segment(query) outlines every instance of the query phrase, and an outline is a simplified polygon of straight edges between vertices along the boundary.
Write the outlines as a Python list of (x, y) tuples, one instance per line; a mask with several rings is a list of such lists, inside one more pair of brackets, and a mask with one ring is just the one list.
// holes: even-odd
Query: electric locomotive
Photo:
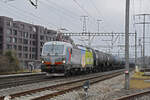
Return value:
[(61, 75), (74, 74), (78, 71), (82, 71), (86, 70), (90, 71), (90, 70), (93, 66), (93, 54), (91, 49), (83, 48), (85, 47), (79, 48), (69, 43), (60, 41), (52, 41), (44, 44), (42, 52), (42, 62), (41, 69), (44, 73), (45, 72), (55, 75), (57, 74)]
[(122, 68), (124, 67), (121, 64), (122, 61), (117, 57), (110, 54), (104, 53), (94, 49), (78, 45), (78, 46), (73, 45), (69, 43), (60, 41), (50, 41), (52, 42), (47, 42), (43, 45), (42, 54), (41, 53), (42, 58), (42, 62), (41, 69), (42, 71), (52, 75), (67, 75), (81, 73), (86, 73), (95, 72), (106, 71)]

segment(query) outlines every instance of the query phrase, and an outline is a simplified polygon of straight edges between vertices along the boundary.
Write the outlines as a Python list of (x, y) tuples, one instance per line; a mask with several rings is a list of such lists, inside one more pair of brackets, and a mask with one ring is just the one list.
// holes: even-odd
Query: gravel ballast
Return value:
[[(97, 83), (89, 86), (91, 87), (88, 90), (88, 95), (85, 95), (85, 93), (83, 89), (81, 89), (74, 91), (58, 96), (54, 97), (48, 100), (114, 100), (116, 98), (138, 92), (145, 91), (143, 90), (137, 90), (133, 89), (127, 90), (124, 89), (124, 75), (119, 75), (119, 76), (106, 80)], [(11, 88), (7, 89), (4, 89), (0, 90), (0, 97), (1, 95), (5, 96), (16, 92), (19, 92), (36, 88), (43, 87), (56, 84), (56, 80), (54, 83), (54, 81), (52, 82), (43, 82), (35, 84), (25, 85)], [(48, 92), (52, 92), (50, 91), (46, 91), (44, 92), (38, 93), (28, 96), (28, 99), (27, 98), (26, 96), (22, 96), (21, 99), (23, 100), (29, 100), (29, 99), (40, 96), (41, 94), (41, 96), (48, 93)], [(13, 100), (18, 100), (21, 98), (16, 98)], [(62, 79), (61, 83), (64, 79)], [(136, 100), (140, 100), (142, 99), (138, 99)], [(147, 98), (149, 97), (144, 97)], [(68, 81), (70, 81), (69, 79)]]
[(124, 75), (119, 75), (121, 76), (118, 76), (114, 78), (109, 79), (95, 84), (90, 86), (89, 90), (88, 91), (88, 96), (87, 98), (83, 89), (82, 89), (75, 91), (67, 93), (63, 95), (58, 96), (50, 99), (51, 100), (112, 100), (113, 98), (112, 99), (112, 94), (113, 94), (119, 91), (124, 88)]
[(86, 78), (90, 76), (96, 75), (96, 76), (100, 74), (101, 73), (97, 73), (90, 75), (91, 74), (87, 75), (75, 76), (76, 77), (63, 78), (63, 77), (59, 79), (55, 79), (54, 77), (54, 80), (47, 81), (43, 82), (39, 82), (25, 85), (21, 85), (19, 86), (13, 87), (2, 89), (0, 91), (0, 96), (5, 96), (16, 93), (30, 90), (35, 89), (41, 88), (53, 85), (62, 83), (72, 81), (83, 78)]

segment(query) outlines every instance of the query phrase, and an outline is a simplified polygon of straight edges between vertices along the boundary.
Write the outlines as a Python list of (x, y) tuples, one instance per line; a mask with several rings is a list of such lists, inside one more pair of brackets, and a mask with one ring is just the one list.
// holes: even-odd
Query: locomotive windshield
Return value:
[(47, 54), (52, 55), (56, 55), (63, 54), (64, 46), (62, 45), (44, 45), (43, 50), (43, 54), (45, 55), (49, 55)]

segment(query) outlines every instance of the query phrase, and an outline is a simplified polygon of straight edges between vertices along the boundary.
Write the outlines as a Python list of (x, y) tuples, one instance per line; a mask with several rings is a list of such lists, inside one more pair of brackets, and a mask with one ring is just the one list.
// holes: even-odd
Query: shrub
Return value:
[(16, 72), (20, 69), (19, 65), (19, 61), (17, 57), (15, 52), (13, 51), (6, 51), (4, 55), (0, 56), (0, 72)]

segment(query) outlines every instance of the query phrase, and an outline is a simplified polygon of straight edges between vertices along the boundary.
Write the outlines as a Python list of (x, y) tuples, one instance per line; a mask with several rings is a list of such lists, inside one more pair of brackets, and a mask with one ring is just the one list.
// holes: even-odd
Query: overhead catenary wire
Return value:
[[(91, 23), (90, 25), (92, 26), (90, 28), (92, 27), (95, 30), (96, 21), (98, 20), (90, 14), (77, 0), (72, 0), (81, 9), (81, 11), (83, 11), (85, 13), (81, 15), (85, 15), (89, 17), (89, 20), (88, 23)], [(93, 19), (93, 21), (90, 20)], [(88, 29), (88, 31), (91, 31)], [(92, 18), (90, 19), (90, 18)], [(95, 21), (93, 22), (93, 21)], [(95, 25), (94, 25), (95, 24)]]
[(91, 16), (86, 9), (83, 8), (77, 1), (78, 0), (73, 0), (78, 6), (79, 7), (80, 7), (85, 14), (91, 17)]
[[(5, 7), (2, 3), (0, 7), (2, 12), (4, 9), (5, 11), (10, 13), (12, 15), (22, 19), (22, 15), (20, 14), (21, 13), (17, 14), (18, 12), (14, 10), (14, 12), (15, 12), (17, 13), (13, 13), (10, 9), (6, 7)], [(28, 18), (23, 17), (24, 20), (31, 21), (27, 19)], [(30, 16), (25, 16), (28, 17)], [(10, 6), (10, 8), (11, 8), (11, 7)], [(12, 16), (11, 15), (11, 17), (12, 17)]]
[[(19, 16), (20, 20), (21, 19), (27, 20), (30, 24), (31, 21), (31, 17), (30, 19), (31, 16), (29, 16), (23, 13), (18, 9), (17, 10), (14, 6), (10, 5), (7, 5), (7, 7), (2, 8), (4, 9), (5, 8), (5, 10), (8, 9), (7, 11), (11, 13), (13, 14), (11, 15)], [(0, 1), (1, 2), (2, 2), (2, 4), (6, 5), (6, 3), (7, 2), (5, 2)], [(15, 12), (16, 13), (12, 13), (12, 10)], [(40, 20), (36, 19), (34, 20), (38, 21)], [(12, 9), (12, 8), (13, 8), (14, 9)], [(10, 11), (10, 9), (11, 9), (11, 10)]]
[[(51, 28), (53, 26), (58, 26), (52, 23), (48, 21), (50, 20), (47, 20), (43, 19), (37, 15), (34, 14), (25, 10), (20, 9), (12, 5), (7, 3), (7, 6), (8, 6), (18, 11), (16, 12), (19, 13), (24, 16), (24, 15), (27, 16), (27, 15), (22, 12), (25, 12), (30, 15), (27, 17), (31, 16), (38, 20), (39, 22), (40, 20), (41, 18), (42, 20), (42, 24), (43, 22), (43, 21), (49, 24)], [(6, 4), (4, 1), (0, 1), (1, 2), (5, 4)], [(12, 9), (11, 8), (11, 10), (12, 10)]]
[[(51, 8), (53, 8), (57, 10), (57, 12), (53, 11), (55, 12), (51, 12), (56, 14), (55, 15), (59, 16), (61, 18), (62, 17), (60, 13), (60, 11), (63, 15), (65, 13), (64, 17), (63, 16), (63, 21), (69, 22), (68, 21), (70, 22), (71, 23), (70, 26), (74, 25), (75, 23), (78, 27), (79, 26), (75, 18), (75, 17), (68, 15), (66, 15), (68, 14), (64, 11), (59, 10), (57, 7), (51, 5), (47, 2), (45, 2), (39, 1), (39, 3), (44, 5), (45, 6), (50, 9)], [(70, 21), (69, 20), (73, 19), (72, 20), (74, 21)], [(67, 18), (64, 18), (65, 16)], [(69, 31), (71, 30), (70, 28)], [(49, 15), (48, 13), (47, 15)], [(76, 27), (76, 26), (75, 25), (75, 27)]]
[[(95, 9), (96, 13), (97, 11), (98, 19), (101, 19), (103, 23), (105, 23), (108, 28), (110, 26), (110, 22), (107, 20), (106, 19), (102, 13), (102, 11), (98, 8), (93, 0), (87, 0), (92, 3), (89, 4), (92, 4)], [(103, 25), (101, 26), (104, 31), (106, 31), (105, 27)], [(115, 27), (115, 26), (114, 25), (114, 27)], [(112, 31), (113, 31), (113, 30), (112, 29)]]
[[(59, 10), (63, 11), (65, 13), (69, 16), (72, 17), (76, 18), (76, 17), (80, 16), (80, 15), (70, 10), (65, 8), (58, 4), (50, 0), (46, 0), (48, 3), (55, 6), (55, 8), (61, 8)], [(66, 13), (66, 12), (67, 12), (68, 13)]]
[[(91, 1), (91, 3), (95, 9), (95, 11), (96, 11), (98, 16), (96, 21), (100, 19), (101, 20), (103, 20), (101, 21), (107, 24), (107, 21), (105, 20), (103, 15), (96, 5), (93, 0), (89, 0), (90, 3)], [(104, 28), (101, 24), (102, 29), (105, 31), (106, 31), (105, 26)], [(109, 27), (109, 24), (108, 25)]]
[[(101, 21), (107, 24), (108, 27), (109, 25), (106, 20), (105, 21), (103, 16), (100, 10), (98, 8), (93, 0), (88, 0), (90, 3), (95, 9), (94, 11), (96, 11), (97, 15), (99, 16), (99, 19), (97, 19), (98, 20), (100, 19), (100, 21)], [(105, 29), (105, 27), (103, 27), (102, 25), (101, 26), (103, 30), (106, 31)], [(108, 41), (106, 41), (107, 44), (110, 45), (110, 43), (108, 43)], [(98, 27), (98, 32), (99, 32), (99, 27)], [(112, 40), (112, 43), (113, 43), (113, 40)], [(103, 39), (101, 39), (103, 41)], [(98, 26), (99, 26), (99, 25)], [(94, 38), (94, 37), (93, 38)], [(112, 47), (112, 46), (111, 47)], [(113, 48), (112, 48), (113, 49)]]

